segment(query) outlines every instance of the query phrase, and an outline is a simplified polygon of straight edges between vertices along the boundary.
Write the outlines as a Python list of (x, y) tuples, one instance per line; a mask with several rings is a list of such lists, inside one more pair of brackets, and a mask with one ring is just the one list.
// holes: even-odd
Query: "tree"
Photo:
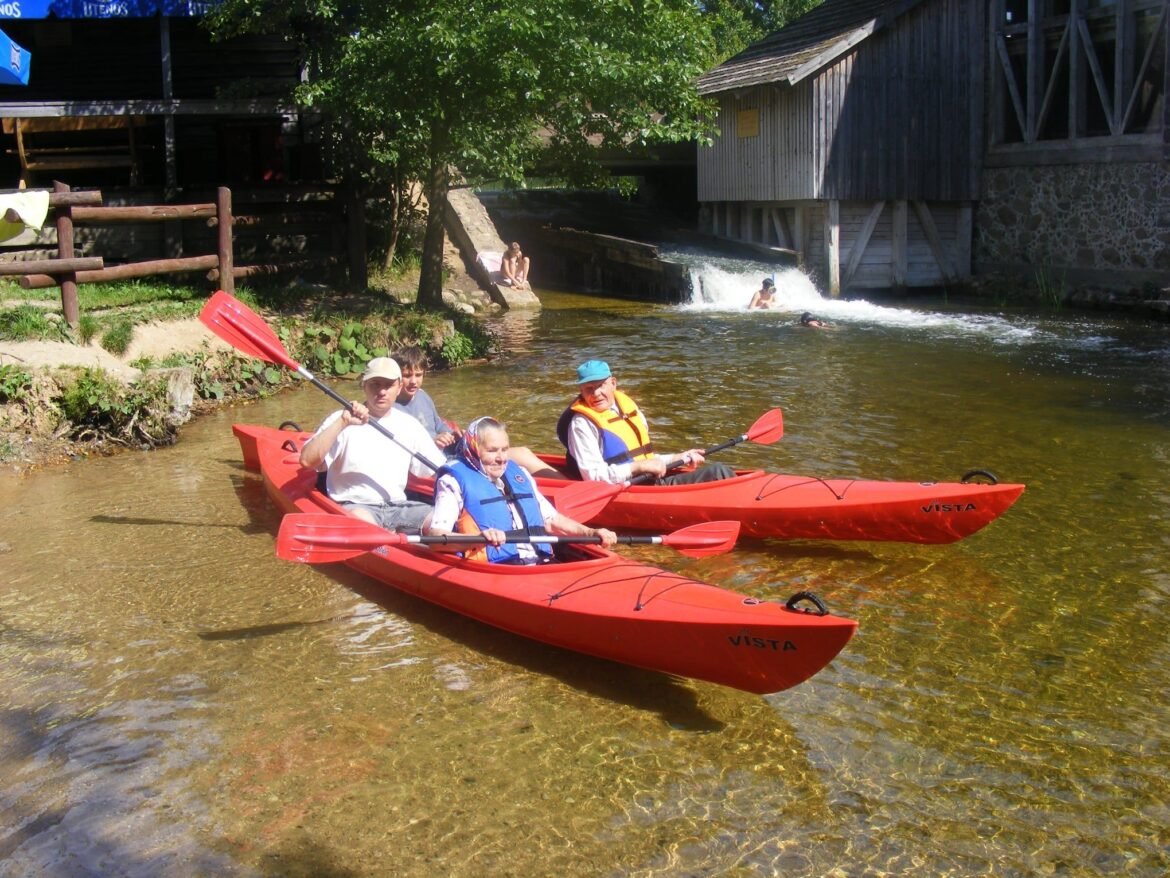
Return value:
[(393, 172), (420, 180), (429, 203), (418, 302), (427, 307), (441, 306), (443, 222), (448, 188), (459, 175), (469, 182), (500, 180), (518, 185), (538, 157), (570, 181), (596, 180), (602, 172), (593, 157), (598, 146), (641, 146), (707, 137), (713, 108), (696, 94), (693, 82), (716, 58), (707, 19), (691, 0), (349, 0), (340, 4), (330, 0), (226, 0), (209, 19), (214, 31), (223, 35), (247, 32), (277, 33), (297, 41), (303, 50), (308, 74), (296, 93), (301, 105), (319, 107), (337, 122), (337, 141), (348, 172), (369, 181)]
[(716, 64), (737, 54), (752, 43), (774, 32), (812, 8), (821, 4), (824, 0), (704, 0), (701, 4), (704, 15), (708, 18), (714, 37), (716, 48)]

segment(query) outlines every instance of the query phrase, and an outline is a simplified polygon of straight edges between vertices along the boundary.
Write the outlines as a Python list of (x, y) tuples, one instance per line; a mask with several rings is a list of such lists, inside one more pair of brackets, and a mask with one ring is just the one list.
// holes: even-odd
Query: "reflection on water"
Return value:
[[(749, 315), (733, 307), (666, 307), (548, 294), (542, 312), (514, 320), (514, 348), (498, 361), (427, 377), (442, 413), (463, 422), (488, 411), (509, 421), (515, 441), (552, 449), (552, 423), (573, 393), (573, 368), (584, 357), (604, 357), (645, 409), (665, 450), (716, 443), (737, 434), (767, 408), (782, 406), (787, 433), (775, 446), (739, 445), (724, 460), (813, 475), (941, 480), (978, 465), (1030, 487), (1018, 504), (988, 529), (952, 547), (748, 541), (731, 554), (697, 560), (647, 547), (632, 555), (766, 599), (808, 588), (860, 623), (859, 633), (828, 670), (793, 690), (763, 698), (601, 662), (507, 635), (377, 585), (343, 568), (310, 568), (274, 558), (275, 517), (259, 479), (241, 469), (232, 421), (316, 423), (334, 404), (312, 387), (199, 420), (174, 448), (76, 464), (61, 471), (0, 480), (6, 516), (0, 526), (0, 664), (5, 676), (0, 724), (0, 874), (577, 875), (1164, 874), (1170, 865), (1170, 718), (1167, 714), (1170, 498), (1164, 476), (1170, 452), (1170, 348), (1161, 329), (1087, 315), (963, 314), (942, 304), (890, 314), (843, 302), (832, 334), (800, 330), (786, 314)], [(744, 301), (763, 275), (743, 271)]]

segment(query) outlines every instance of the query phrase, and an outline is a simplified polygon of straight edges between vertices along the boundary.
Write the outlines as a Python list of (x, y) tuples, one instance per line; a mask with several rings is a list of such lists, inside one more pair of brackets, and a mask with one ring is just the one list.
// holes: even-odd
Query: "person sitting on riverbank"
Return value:
[[(636, 476), (652, 476), (655, 484), (689, 484), (733, 478), (735, 471), (722, 463), (706, 464), (703, 449), (691, 449), (685, 452), (660, 456), (655, 454), (649, 436), (648, 422), (632, 399), (617, 389), (617, 382), (607, 362), (589, 359), (577, 368), (578, 397), (562, 414), (557, 425), (557, 436), (568, 451), (567, 464), (570, 475), (577, 473), (584, 480), (617, 483), (626, 481)], [(695, 468), (667, 476), (668, 469), (679, 466)]]
[(449, 455), (454, 454), (454, 446), (461, 434), (460, 430), (439, 415), (433, 400), (422, 387), (426, 369), (426, 356), (418, 346), (410, 346), (395, 353), (392, 358), (400, 367), (402, 377), (399, 392), (395, 402), (395, 407), (414, 417), (426, 430), (437, 446)]
[(748, 305), (748, 309), (768, 309), (772, 307), (776, 290), (774, 282), (771, 278), (764, 278), (760, 289), (754, 293)]
[(501, 263), (501, 272), (504, 277), (503, 283), (520, 290), (529, 289), (528, 277), (530, 266), (530, 259), (522, 253), (519, 243), (514, 241), (510, 245), (504, 254)]
[(556, 560), (548, 543), (506, 543), (508, 532), (520, 531), (526, 536), (549, 534), (572, 536), (598, 536), (605, 547), (616, 543), (616, 533), (603, 528), (595, 529), (560, 514), (541, 493), (527, 472), (508, 457), (510, 444), (504, 424), (490, 417), (481, 417), (471, 422), (457, 445), (457, 457), (440, 470), (436, 483), (434, 514), (427, 528), (429, 534), (481, 533), (487, 542), (484, 549), (464, 555), (496, 563), (533, 564)]
[[(427, 460), (437, 468), (445, 464), (445, 457), (418, 421), (395, 406), (401, 382), (401, 370), (393, 358), (381, 357), (370, 361), (360, 379), (365, 402), (353, 401), (351, 410), (341, 409), (327, 416), (301, 451), (300, 462), (302, 466), (325, 473), (325, 492), (353, 516), (391, 530), (417, 534), (431, 515), (431, 505), (406, 498), (407, 477), (412, 470), (420, 476), (429, 476), (433, 470), (420, 461)], [(392, 434), (396, 441), (392, 441), (371, 425), (371, 417)]]

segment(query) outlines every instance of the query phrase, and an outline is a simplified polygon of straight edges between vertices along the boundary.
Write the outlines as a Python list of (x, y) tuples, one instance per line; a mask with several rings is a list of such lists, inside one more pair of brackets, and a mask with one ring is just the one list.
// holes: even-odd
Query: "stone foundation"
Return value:
[(1148, 293), (1170, 286), (1170, 164), (1161, 162), (985, 168), (981, 196), (976, 212), (973, 258), (977, 274), (1021, 274), (1029, 281), (1038, 270), (1073, 287), (1097, 286), (1115, 289), (1143, 289)]

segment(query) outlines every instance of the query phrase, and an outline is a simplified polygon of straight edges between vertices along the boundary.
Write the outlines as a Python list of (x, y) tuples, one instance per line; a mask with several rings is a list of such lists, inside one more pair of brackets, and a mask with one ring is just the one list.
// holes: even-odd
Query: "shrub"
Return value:
[(24, 400), (31, 389), (33, 380), (31, 374), (13, 364), (0, 365), (0, 402), (5, 403), (20, 402)]
[(102, 347), (116, 356), (121, 356), (127, 351), (134, 332), (134, 323), (128, 319), (122, 319), (115, 322), (103, 335), (101, 342)]
[(80, 316), (78, 331), (82, 343), (88, 345), (97, 334), (100, 327), (98, 320), (90, 314), (84, 314)]

